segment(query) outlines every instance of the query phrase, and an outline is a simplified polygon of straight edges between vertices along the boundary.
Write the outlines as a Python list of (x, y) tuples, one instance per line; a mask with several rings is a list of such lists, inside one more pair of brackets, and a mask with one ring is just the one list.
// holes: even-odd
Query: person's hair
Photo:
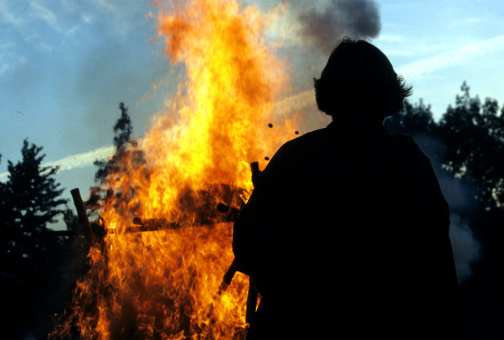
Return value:
[(314, 83), (317, 106), (322, 111), (334, 118), (340, 118), (363, 121), (370, 120), (379, 120), (396, 113), (403, 108), (404, 98), (412, 94), (412, 87), (407, 87), (402, 77), (397, 75), (387, 57), (377, 48), (368, 42), (361, 40), (355, 41), (345, 37), (337, 46), (330, 55), (328, 62), (319, 79), (314, 78)]

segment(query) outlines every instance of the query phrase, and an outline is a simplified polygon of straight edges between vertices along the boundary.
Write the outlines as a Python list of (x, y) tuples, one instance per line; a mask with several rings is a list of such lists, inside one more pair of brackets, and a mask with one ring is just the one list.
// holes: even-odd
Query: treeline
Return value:
[[(480, 258), (472, 267), (473, 274), (461, 286), (461, 297), (469, 339), (504, 339), (501, 317), (504, 313), (504, 271), (500, 268), (504, 262), (504, 177), (504, 108), (500, 109), (496, 100), (487, 98), (483, 101), (470, 94), (468, 86), (464, 83), (453, 105), (449, 106), (439, 121), (435, 121), (429, 105), (422, 102), (414, 104), (407, 102), (403, 111), (386, 120), (385, 125), (390, 132), (410, 134), (436, 165), (438, 176), (447, 176), (465, 190), (461, 194), (466, 202), (463, 209), (455, 206), (458, 215), (467, 222), (481, 246)], [(30, 334), (42, 340), (53, 328), (52, 315), (62, 312), (70, 298), (76, 281), (87, 270), (85, 258), (88, 249), (79, 229), (76, 216), (61, 197), (63, 190), (54, 178), (59, 168), (43, 166), (42, 148), (24, 140), (22, 147), (22, 160), (15, 164), (8, 160), (8, 181), (0, 184), (0, 289), (2, 302), (0, 306), (0, 339), (20, 339)], [(120, 157), (133, 156), (138, 167), (144, 162), (142, 153), (130, 139), (132, 127), (126, 107), (120, 103), (121, 114), (114, 127), (114, 143), (117, 153), (109, 160), (95, 162), (97, 186), (93, 187), (87, 204), (90, 211), (95, 211), (113, 196), (129, 196), (129, 192), (103, 192), (104, 183), (122, 171)], [(68, 230), (64, 233), (57, 233), (49, 227), (61, 215)]]

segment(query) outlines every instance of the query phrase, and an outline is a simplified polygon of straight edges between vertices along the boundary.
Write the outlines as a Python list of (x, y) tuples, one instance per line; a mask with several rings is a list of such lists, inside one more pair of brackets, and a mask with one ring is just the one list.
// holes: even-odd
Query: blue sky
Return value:
[[(155, 40), (154, 21), (147, 16), (152, 9), (150, 0), (90, 0), (86, 1), (66, 0), (0, 0), (0, 153), (2, 157), (0, 165), (0, 180), (6, 180), (7, 160), (19, 161), (23, 138), (43, 147), (47, 161), (55, 161), (63, 166), (57, 177), (66, 189), (65, 197), (70, 197), (69, 190), (78, 186), (84, 195), (92, 184), (94, 169), (91, 165), (94, 158), (109, 152), (113, 135), (112, 128), (119, 115), (118, 105), (122, 100), (128, 106), (136, 136), (140, 138), (149, 125), (151, 117), (160, 109), (166, 96), (176, 84), (178, 69), (169, 66), (162, 54), (162, 44)], [(463, 81), (467, 81), (473, 94), (497, 99), (501, 105), (504, 97), (502, 58), (504, 54), (504, 1), (459, 1), (395, 1), (377, 0), (381, 23), (381, 34), (371, 41), (387, 55), (396, 69), (414, 88), (413, 103), (423, 98), (424, 102), (431, 105), (437, 119), (454, 100)], [(313, 76), (317, 76), (328, 57), (312, 54), (310, 47), (297, 40), (287, 31), (284, 48), (277, 51), (291, 60), (294, 85), (292, 95), (310, 91)], [(293, 27), (288, 15), (298, 1), (292, 0), (287, 7), (286, 27)], [(258, 5), (272, 7), (271, 2), (263, 1)], [(155, 84), (160, 86), (157, 90), (152, 89)]]

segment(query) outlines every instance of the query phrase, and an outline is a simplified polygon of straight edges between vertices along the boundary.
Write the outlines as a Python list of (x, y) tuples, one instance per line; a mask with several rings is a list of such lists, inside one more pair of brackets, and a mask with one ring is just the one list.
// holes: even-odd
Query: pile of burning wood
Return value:
[[(243, 200), (239, 198), (243, 190), (232, 188), (228, 185), (220, 184), (194, 195), (189, 192), (183, 198), (184, 204), (194, 207), (199, 206), (200, 212), (192, 222), (192, 226), (179, 222), (172, 222), (165, 219), (145, 219), (138, 217), (133, 218), (131, 225), (122, 230), (123, 233), (139, 233), (174, 230), (182, 228), (195, 228), (208, 227), (220, 223), (232, 223), (237, 219), (244, 204)], [(99, 218), (97, 222), (90, 223), (86, 211), (85, 205), (81, 197), (79, 189), (71, 190), (74, 204), (76, 208), (81, 228), (90, 246), (102, 243), (105, 236), (116, 234), (115, 228), (108, 228), (105, 222)], [(249, 283), (246, 307), (245, 323), (249, 324), (253, 322), (259, 295), (255, 288), (251, 278), (249, 278)], [(233, 260), (223, 277), (220, 285), (214, 296), (215, 303), (222, 297), (230, 285), (237, 271), (236, 260)], [(252, 183), (255, 184), (260, 174), (258, 162), (254, 162), (250, 164), (252, 172)], [(221, 193), (220, 197), (227, 202), (216, 202), (213, 195), (216, 191)], [(209, 317), (212, 313), (214, 304), (210, 304), (207, 313)], [(189, 335), (189, 329), (185, 329), (184, 334)], [(200, 201), (195, 203), (194, 197), (198, 197)], [(189, 328), (189, 321), (185, 327)]]

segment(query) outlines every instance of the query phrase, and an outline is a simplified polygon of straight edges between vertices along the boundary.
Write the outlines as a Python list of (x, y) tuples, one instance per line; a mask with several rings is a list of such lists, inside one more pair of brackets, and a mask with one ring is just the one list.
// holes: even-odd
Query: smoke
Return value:
[(472, 273), (471, 264), (480, 258), (480, 245), (475, 239), (469, 226), (458, 214), (451, 214), (451, 223), (449, 235), (452, 244), (453, 254), (455, 261), (457, 276), (459, 285), (463, 283)]
[(318, 49), (328, 55), (336, 45), (339, 40), (346, 36), (355, 39), (367, 39), (377, 37), (381, 28), (381, 22), (377, 4), (372, 0), (332, 0), (325, 3), (325, 6), (317, 7), (311, 2), (302, 2), (309, 7), (299, 13), (299, 21), (301, 25), (301, 35), (315, 45)]
[(451, 222), (449, 234), (451, 242), (456, 268), (458, 281), (461, 285), (472, 273), (471, 265), (481, 257), (480, 245), (473, 235), (468, 221), (469, 215), (474, 209), (472, 200), (470, 198), (469, 189), (464, 187), (459, 179), (455, 178), (433, 162), (433, 166), (435, 167), (442, 192), (450, 207), (450, 216)]
[(443, 194), (450, 207), (450, 216), (451, 222), (449, 234), (451, 242), (459, 286), (472, 274), (471, 265), (481, 257), (481, 249), (480, 245), (473, 234), (468, 221), (471, 213), (475, 212), (474, 206), (474, 202), (471, 198), (470, 189), (463, 185), (460, 179), (456, 178), (450, 173), (443, 169), (442, 164), (446, 150), (446, 146), (439, 140), (425, 134), (418, 134), (413, 136), (415, 141), (423, 152), (430, 158), (432, 165), (437, 177)]

